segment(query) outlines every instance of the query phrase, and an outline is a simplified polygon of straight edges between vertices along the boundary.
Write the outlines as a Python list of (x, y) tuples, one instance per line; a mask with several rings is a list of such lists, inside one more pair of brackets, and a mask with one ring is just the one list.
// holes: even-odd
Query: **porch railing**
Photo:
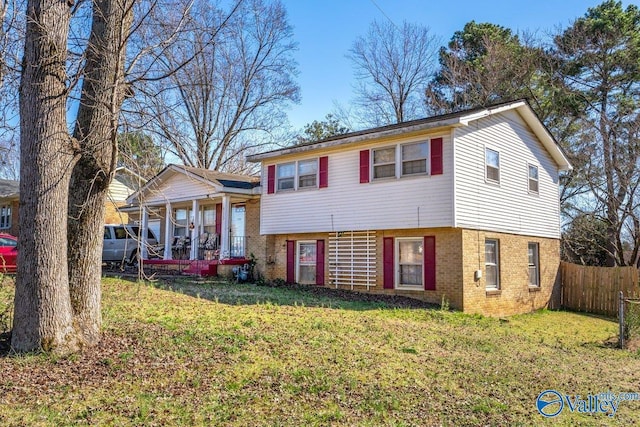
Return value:
[[(197, 259), (202, 260), (211, 260), (229, 257), (232, 258), (242, 258), (246, 256), (246, 236), (234, 236), (230, 238), (230, 242), (229, 253), (223, 253), (218, 235), (211, 235), (206, 238), (201, 238), (194, 242), (198, 245), (197, 254)], [(189, 259), (191, 252), (191, 239), (177, 239), (172, 246), (172, 259)]]
[(246, 236), (233, 236), (230, 240), (230, 258), (244, 258), (246, 255)]

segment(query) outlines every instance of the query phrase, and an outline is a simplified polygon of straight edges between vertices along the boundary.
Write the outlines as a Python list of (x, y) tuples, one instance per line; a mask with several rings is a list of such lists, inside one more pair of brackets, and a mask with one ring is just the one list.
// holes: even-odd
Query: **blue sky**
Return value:
[[(298, 62), (300, 73), (298, 80), (302, 97), (301, 103), (292, 107), (288, 114), (291, 124), (296, 131), (314, 120), (321, 120), (334, 109), (335, 101), (346, 106), (352, 98), (353, 69), (350, 61), (345, 57), (355, 38), (365, 34), (370, 23), (376, 19), (390, 19), (397, 24), (407, 21), (427, 26), (446, 43), (456, 31), (462, 29), (465, 23), (470, 21), (495, 23), (519, 31), (527, 30), (545, 34), (560, 27), (565, 28), (576, 18), (584, 15), (588, 9), (603, 2), (596, 0), (454, 0), (445, 1), (417, 0), (282, 0), (287, 10), (290, 22), (294, 29), (294, 36), (299, 48), (295, 55)], [(640, 4), (639, 0), (623, 0), (623, 5)]]

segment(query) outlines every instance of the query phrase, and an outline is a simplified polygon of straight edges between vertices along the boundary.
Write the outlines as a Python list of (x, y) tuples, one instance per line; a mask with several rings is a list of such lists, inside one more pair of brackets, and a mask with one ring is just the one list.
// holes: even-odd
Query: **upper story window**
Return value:
[(298, 161), (298, 188), (306, 188), (310, 187), (312, 188), (316, 187), (317, 183), (317, 179), (318, 165), (317, 159), (311, 159), (313, 160)]
[(0, 207), (0, 229), (7, 229), (11, 227), (11, 206), (9, 205), (3, 205), (1, 206)]
[(539, 191), (538, 167), (534, 165), (528, 165), (528, 188), (529, 192), (536, 193), (540, 192)]
[(271, 194), (282, 191), (289, 191), (310, 188), (323, 188), (328, 187), (328, 156), (322, 156), (322, 157), (304, 160), (295, 161), (268, 166), (266, 179), (267, 189), (267, 194)]
[(396, 176), (396, 169), (395, 165), (396, 159), (396, 147), (386, 147), (388, 148), (377, 149), (373, 150), (373, 175), (374, 179), (387, 178)]
[(401, 145), (402, 167), (402, 176), (417, 174), (427, 174), (427, 159), (429, 158), (428, 145), (425, 141), (420, 143)]
[(294, 189), (295, 181), (296, 166), (295, 162), (278, 165), (277, 170), (277, 188), (279, 191), (283, 190), (287, 190)]
[(498, 151), (487, 148), (485, 148), (485, 154), (486, 176), (486, 180), (490, 182), (499, 183), (500, 181), (500, 154)]
[(443, 175), (443, 138), (439, 137), (423, 141), (396, 145), (388, 147), (360, 150), (359, 159), (360, 184), (368, 183), (374, 180), (390, 178), (401, 178), (406, 176), (423, 175)]

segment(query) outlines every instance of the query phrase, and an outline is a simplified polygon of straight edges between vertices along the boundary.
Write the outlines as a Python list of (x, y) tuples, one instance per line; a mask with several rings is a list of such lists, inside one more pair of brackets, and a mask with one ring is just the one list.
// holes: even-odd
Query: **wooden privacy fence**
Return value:
[(562, 308), (613, 317), (618, 317), (619, 292), (622, 291), (627, 298), (640, 296), (639, 279), (638, 269), (634, 267), (598, 267), (584, 266), (563, 262), (560, 266), (560, 274), (562, 285)]

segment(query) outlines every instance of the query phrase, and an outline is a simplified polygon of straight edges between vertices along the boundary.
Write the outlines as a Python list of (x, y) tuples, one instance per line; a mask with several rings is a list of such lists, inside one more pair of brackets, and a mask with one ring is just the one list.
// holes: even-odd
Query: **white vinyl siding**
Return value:
[[(558, 166), (516, 111), (511, 111), (480, 119), (467, 127), (459, 127), (454, 130), (456, 160), (455, 169), (455, 180), (456, 194), (455, 199), (456, 227), (553, 238), (560, 238), (560, 224), (558, 174)], [(488, 185), (486, 180), (485, 159), (485, 150), (486, 146), (500, 152), (500, 185)], [(525, 168), (527, 164), (538, 165), (538, 197), (530, 197), (526, 182), (527, 172)]]
[(164, 206), (168, 200), (176, 201), (180, 200), (189, 202), (193, 199), (200, 199), (208, 197), (206, 196), (216, 192), (215, 188), (197, 179), (181, 173), (176, 173), (169, 176), (159, 185), (153, 186), (146, 191), (144, 200), (147, 205), (152, 206), (157, 205)]
[[(277, 193), (261, 198), (261, 234), (272, 234), (337, 231), (348, 230), (356, 231), (453, 226), (453, 154), (449, 134), (436, 134), (400, 141), (374, 143), (349, 147), (320, 154), (329, 156), (328, 176), (331, 184), (321, 192), (307, 191)], [(360, 184), (359, 150), (385, 148), (422, 141), (443, 136), (443, 175), (422, 175), (398, 179), (373, 180), (367, 184)], [(262, 189), (266, 193), (268, 164), (263, 164)]]

